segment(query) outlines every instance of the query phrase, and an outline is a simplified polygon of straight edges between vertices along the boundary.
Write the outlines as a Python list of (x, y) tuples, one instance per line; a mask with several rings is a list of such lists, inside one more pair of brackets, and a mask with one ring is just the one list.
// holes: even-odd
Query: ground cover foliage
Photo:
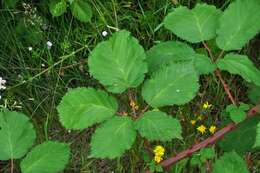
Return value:
[(259, 114), (260, 82), (259, 60), (260, 2), (256, 0), (241, 0), (205, 1), (185, 0), (159, 1), (155, 0), (135, 1), (64, 0), (40, 1), (1, 0), (0, 20), (2, 25), (0, 29), (0, 141), (0, 172), (23, 173), (90, 172), (163, 172), (176, 173), (191, 172), (236, 173), (259, 172), (260, 122)]

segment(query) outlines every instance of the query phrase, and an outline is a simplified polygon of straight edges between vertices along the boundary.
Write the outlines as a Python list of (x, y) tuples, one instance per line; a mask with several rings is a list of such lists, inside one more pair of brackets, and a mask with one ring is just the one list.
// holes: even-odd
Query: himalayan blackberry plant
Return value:
[[(92, 136), (90, 144), (91, 148), (88, 158), (114, 159), (120, 157), (137, 142), (137, 138), (141, 138), (147, 143), (154, 141), (166, 142), (175, 139), (183, 140), (181, 121), (163, 111), (165, 106), (180, 106), (188, 103), (197, 95), (200, 88), (200, 75), (214, 75), (222, 84), (226, 93), (232, 104), (226, 106), (225, 112), (231, 122), (218, 131), (215, 125), (209, 126), (210, 137), (196, 144), (171, 158), (165, 158), (165, 149), (159, 145), (152, 150), (153, 157), (146, 172), (161, 172), (182, 159), (191, 156), (191, 165), (200, 165), (210, 159), (214, 160), (213, 167), (213, 173), (249, 173), (246, 163), (234, 145), (221, 156), (217, 157), (214, 149), (205, 147), (213, 144), (247, 118), (257, 113), (260, 104), (250, 109), (250, 105), (240, 102), (234, 98), (230, 88), (222, 76), (222, 72), (240, 76), (247, 82), (256, 86), (260, 87), (260, 71), (246, 54), (240, 54), (240, 50), (260, 31), (260, 0), (235, 0), (223, 11), (205, 3), (198, 4), (192, 9), (182, 6), (173, 9), (163, 20), (163, 26), (184, 41), (175, 41), (171, 40), (158, 43), (146, 52), (139, 42), (126, 30), (121, 30), (112, 34), (108, 39), (99, 43), (90, 54), (88, 58), (88, 68), (90, 73), (102, 86), (97, 88), (87, 87), (81, 87), (69, 90), (62, 99), (57, 107), (59, 119), (64, 128), (68, 130), (81, 130), (95, 126), (96, 130)], [(0, 114), (0, 160), (19, 159), (23, 157), (33, 145), (36, 135), (32, 125), (27, 117), (21, 113), (5, 111)], [(33, 148), (21, 162), (21, 169), (23, 173), (54, 173), (63, 169), (68, 161), (69, 157), (69, 145), (52, 141), (48, 141)], [(56, 0), (51, 3), (50, 8), (53, 15), (59, 15), (64, 11), (66, 2)], [(256, 134), (254, 138), (250, 138), (253, 148), (257, 150), (260, 146), (260, 122), (254, 130)], [(199, 47), (203, 46), (207, 52), (202, 54), (193, 49), (191, 45)], [(208, 130), (206, 126), (201, 125), (196, 129), (203, 134)], [(206, 110), (213, 106), (206, 102), (202, 107)], [(242, 133), (228, 138), (238, 139)], [(210, 47), (208, 43), (215, 41), (215, 46)], [(225, 144), (229, 139), (219, 144), (225, 148)], [(213, 48), (219, 49), (218, 53), (212, 52)], [(196, 120), (190, 120), (192, 125), (196, 124)], [(256, 121), (247, 123), (252, 125)], [(242, 143), (249, 141), (238, 141)]]

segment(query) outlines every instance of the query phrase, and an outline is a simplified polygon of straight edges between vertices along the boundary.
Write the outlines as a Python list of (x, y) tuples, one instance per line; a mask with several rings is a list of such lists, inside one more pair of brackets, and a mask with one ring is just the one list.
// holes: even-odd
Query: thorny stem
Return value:
[[(232, 94), (231, 93), (230, 88), (223, 78), (220, 71), (217, 69), (215, 72), (215, 74), (219, 79), (221, 82), (223, 86), (225, 91), (232, 103), (232, 104), (236, 105), (235, 99), (234, 98)], [(214, 57), (211, 50), (205, 42), (202, 42), (205, 48), (208, 52), (208, 53), (211, 58), (213, 63), (214, 63)], [(219, 55), (217, 59), (216, 60), (222, 56), (224, 52), (223, 50)]]
[(236, 104), (235, 100), (230, 91), (230, 89), (228, 85), (224, 80), (222, 76), (220, 71), (217, 69), (215, 72), (215, 74), (219, 79), (221, 82), (223, 86), (225, 91), (232, 103), (232, 104), (236, 105)]
[(203, 42), (203, 45), (207, 51), (213, 63), (214, 61), (214, 57), (211, 50), (205, 42), (203, 40), (202, 44)]
[[(237, 127), (237, 124), (233, 123), (231, 123), (229, 124), (220, 130), (216, 132), (213, 136), (209, 137), (203, 141), (199, 143), (194, 145), (188, 149), (181, 152), (174, 156), (169, 158), (170, 159), (163, 160), (160, 164), (162, 167), (166, 169), (180, 160), (181, 160), (192, 155), (194, 152), (198, 151), (203, 148), (209, 146), (207, 145), (212, 145), (219, 139), (223, 138), (226, 133), (232, 130), (236, 127)], [(259, 104), (252, 108), (247, 112), (247, 117), (252, 117), (257, 113), (260, 108), (260, 102)], [(146, 173), (150, 173), (149, 169), (148, 171), (147, 169)]]

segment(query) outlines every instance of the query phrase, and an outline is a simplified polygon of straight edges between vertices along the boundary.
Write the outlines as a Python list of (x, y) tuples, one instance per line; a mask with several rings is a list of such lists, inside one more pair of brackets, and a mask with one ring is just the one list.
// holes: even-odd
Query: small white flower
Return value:
[(47, 41), (46, 45), (47, 43), (47, 48), (50, 49), (51, 49), (52, 45), (53, 45), (52, 42), (48, 41)]
[(107, 31), (103, 31), (102, 34), (102, 36), (106, 37), (108, 34), (108, 32)]
[(3, 90), (6, 89), (6, 86), (3, 86), (6, 84), (6, 80), (4, 80), (1, 76), (0, 79), (0, 90), (3, 89)]
[(33, 48), (31, 46), (27, 48), (29, 49), (27, 50), (32, 51)]
[(45, 64), (41, 64), (42, 67), (45, 67)]

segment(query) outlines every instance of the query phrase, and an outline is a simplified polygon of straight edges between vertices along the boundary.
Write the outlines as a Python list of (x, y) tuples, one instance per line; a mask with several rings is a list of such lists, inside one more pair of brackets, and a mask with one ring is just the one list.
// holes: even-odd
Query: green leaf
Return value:
[(7, 112), (0, 112), (0, 160), (18, 159), (24, 156), (29, 149), (34, 143), (36, 136), (36, 134), (33, 128), (33, 126), (30, 122), (28, 117), (21, 113), (15, 112), (5, 111)]
[(22, 173), (56, 173), (62, 171), (65, 167), (69, 160), (70, 154), (70, 149), (68, 144), (50, 141), (48, 141), (33, 148), (31, 152), (27, 154), (26, 158), (23, 159), (21, 163), (21, 167)]
[(160, 67), (171, 64), (172, 62), (176, 63), (181, 62), (193, 62), (196, 70), (199, 74), (206, 74), (210, 73), (214, 71), (216, 67), (215, 65), (211, 63), (210, 59), (206, 56), (199, 54), (198, 54), (189, 46), (187, 44), (175, 41), (166, 41), (168, 42), (163, 42), (158, 44), (154, 46), (148, 51), (147, 52), (147, 61), (148, 65), (149, 73), (152, 73), (158, 70)]
[(138, 40), (131, 36), (128, 31), (123, 30), (113, 34), (111, 38), (107, 41), (104, 41), (98, 44), (91, 54), (88, 60), (90, 73), (104, 85), (106, 86), (109, 91), (116, 93), (121, 93), (128, 88), (132, 87), (136, 87), (144, 80), (144, 75), (147, 71), (147, 65), (145, 61), (145, 55), (144, 50), (140, 44), (139, 46)]
[(66, 12), (67, 4), (66, 5), (66, 0), (51, 0), (49, 3), (49, 9), (52, 15), (53, 16), (57, 17), (62, 15), (62, 14)]
[(248, 104), (242, 103), (240, 101), (239, 105), (240, 103), (239, 108), (240, 110), (245, 111), (249, 110), (250, 108), (250, 106)]
[(260, 28), (260, 22), (255, 21), (259, 21), (260, 15), (260, 5), (259, 0), (237, 0), (232, 3), (228, 7), (223, 14), (220, 19), (220, 26), (218, 30), (217, 31), (217, 35), (218, 35), (216, 39), (217, 44), (221, 49), (226, 50), (238, 50), (242, 48), (245, 44), (259, 32)]
[(260, 147), (260, 121), (257, 126), (256, 133), (256, 140), (254, 146), (255, 147)]
[(244, 55), (233, 54), (229, 54), (225, 56), (224, 59), (219, 59), (217, 62), (217, 66), (222, 70), (224, 70), (229, 72), (232, 74), (237, 74), (244, 78), (247, 82), (252, 82), (258, 86), (260, 86), (260, 71), (254, 66), (253, 62), (250, 61), (248, 57)]
[(154, 161), (153, 159), (149, 164), (149, 171), (153, 173), (154, 171), (155, 173), (156, 165)]
[(171, 166), (170, 171), (170, 173), (179, 173), (183, 172), (184, 169), (187, 168), (187, 164), (189, 160), (188, 158), (181, 160), (176, 163), (175, 164)]
[(246, 114), (245, 110), (244, 110), (240, 108), (235, 105), (231, 104), (233, 105), (229, 105), (226, 107), (226, 111), (230, 114), (229, 115), (233, 122), (234, 121), (236, 123), (238, 123), (242, 121), (246, 118)]
[(103, 122), (105, 120), (112, 117), (117, 110), (118, 107), (116, 99), (114, 97), (110, 96), (104, 91), (96, 90), (92, 88), (77, 88), (69, 91), (62, 99), (60, 103), (57, 108), (59, 113), (60, 121), (66, 129), (83, 129), (91, 126), (97, 123)]
[(204, 148), (202, 149), (198, 152), (193, 154), (191, 160), (191, 164), (194, 165), (194, 166), (203, 164), (204, 162), (210, 159), (213, 159), (215, 155), (215, 151), (214, 148)]
[(192, 61), (193, 57), (191, 56), (195, 54), (195, 52), (191, 47), (184, 43), (176, 41), (166, 41), (168, 42), (163, 42), (158, 44), (154, 46), (149, 50), (147, 52), (147, 56), (146, 60), (148, 65), (149, 73), (156, 71), (159, 68), (163, 65), (166, 65), (170, 63), (171, 62), (188, 62)]
[(244, 160), (235, 152), (228, 152), (230, 153), (226, 153), (215, 162), (213, 168), (213, 173), (249, 173), (248, 169), (247, 171), (247, 166)]
[(92, 17), (92, 10), (90, 6), (87, 2), (86, 0), (74, 0), (71, 4), (71, 11), (73, 16), (79, 20), (83, 22), (90, 22)]
[(260, 99), (260, 86), (257, 86), (254, 85), (250, 86), (250, 87), (248, 91), (248, 97), (252, 103), (256, 104), (259, 103)]
[(191, 63), (184, 63), (186, 64), (180, 63), (172, 63), (171, 65), (162, 68), (157, 72), (152, 75), (151, 79), (147, 80), (144, 85), (142, 92), (142, 95), (146, 102), (153, 107), (159, 107), (169, 105), (180, 105), (184, 104), (188, 102), (194, 98), (199, 88), (198, 80), (198, 76)]
[(174, 138), (177, 138), (182, 139), (181, 132), (182, 131), (181, 126), (178, 120), (167, 115), (166, 113), (158, 111), (150, 111), (145, 113), (137, 120), (135, 125), (137, 130), (138, 130), (142, 137), (144, 137), (151, 141), (156, 140), (165, 141), (169, 141)]
[(157, 164), (155, 168), (156, 172), (163, 172), (163, 169), (161, 165), (159, 164)]
[(194, 57), (194, 62), (195, 68), (199, 75), (206, 74), (208, 74), (214, 72), (216, 68), (216, 65), (214, 64), (212, 64), (211, 60), (207, 56), (200, 54), (196, 54)]
[(91, 142), (91, 156), (89, 157), (100, 158), (108, 158), (112, 159), (118, 157), (120, 157), (126, 150), (130, 149), (132, 145), (135, 141), (136, 136), (136, 132), (134, 128), (134, 124), (132, 120), (128, 117), (115, 117), (105, 122), (101, 127), (97, 129), (92, 137)]
[(236, 129), (235, 129), (229, 133), (225, 134), (224, 138), (217, 144), (226, 152), (233, 151), (234, 149), (237, 153), (242, 155), (246, 153), (246, 152), (250, 152), (254, 151), (252, 149), (254, 144), (256, 140), (256, 127), (257, 125), (260, 121), (260, 117), (256, 116), (257, 117), (254, 117), (247, 119), (239, 124), (238, 125)]
[(190, 160), (190, 164), (193, 166), (199, 166), (203, 163), (202, 162), (200, 159), (199, 155), (195, 154), (194, 154)]
[(16, 4), (17, 4), (18, 0), (5, 0), (4, 2), (7, 8), (15, 8)]
[(199, 153), (200, 155), (201, 160), (204, 162), (209, 159), (210, 159), (214, 158), (215, 154), (215, 152), (214, 148), (205, 148), (201, 149)]
[(202, 41), (207, 40), (213, 39), (216, 35), (216, 30), (218, 22), (219, 17), (221, 13), (221, 11), (216, 9), (215, 6), (211, 5), (203, 4), (197, 4), (194, 9), (191, 10), (186, 7), (181, 6), (177, 8), (172, 12), (167, 15), (164, 21), (164, 24), (166, 28), (170, 30), (179, 37), (192, 43), (197, 43)]

